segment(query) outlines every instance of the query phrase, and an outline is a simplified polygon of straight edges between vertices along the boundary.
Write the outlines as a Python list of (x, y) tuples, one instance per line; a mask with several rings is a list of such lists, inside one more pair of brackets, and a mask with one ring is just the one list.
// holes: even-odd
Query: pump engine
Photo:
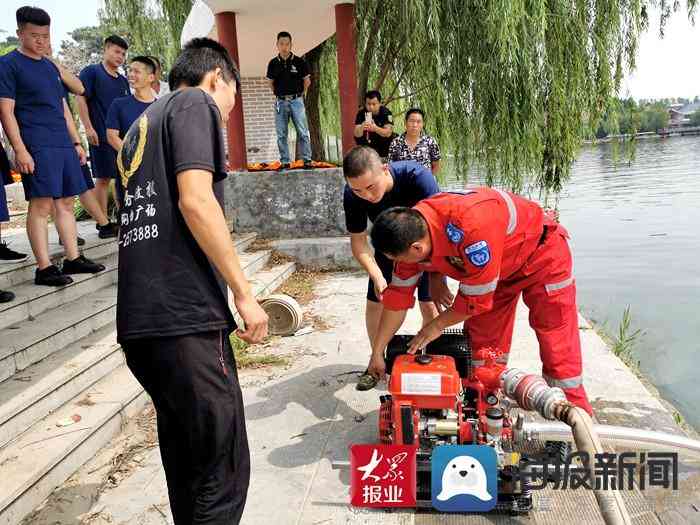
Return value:
[(514, 450), (512, 425), (501, 385), (501, 375), (507, 369), (502, 353), (495, 349), (481, 348), (472, 352), (467, 336), (460, 331), (448, 331), (427, 346), (423, 353), (415, 355), (406, 354), (411, 335), (396, 335), (388, 345), (385, 356), (387, 372), (390, 376), (388, 388), (389, 394), (380, 397), (379, 436), (382, 443), (390, 444), (413, 445), (417, 446), (418, 506), (430, 506), (430, 469), (432, 450), (437, 446), (474, 444), (491, 446), (496, 450), (498, 461), (498, 510), (518, 513), (526, 512), (532, 509), (531, 492), (518, 474), (527, 467), (527, 459)]

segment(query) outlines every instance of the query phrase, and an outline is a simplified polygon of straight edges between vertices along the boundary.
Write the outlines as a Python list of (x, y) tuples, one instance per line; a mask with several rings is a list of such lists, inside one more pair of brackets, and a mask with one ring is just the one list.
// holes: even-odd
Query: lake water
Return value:
[(635, 159), (630, 163), (619, 157), (616, 164), (612, 144), (585, 146), (573, 168), (571, 178), (558, 197), (559, 218), (571, 235), (579, 306), (585, 316), (606, 327), (608, 332), (616, 332), (625, 307), (630, 306), (633, 327), (645, 331), (634, 349), (634, 359), (639, 361), (641, 370), (695, 428), (700, 428), (700, 273), (700, 136), (642, 140), (637, 143)]

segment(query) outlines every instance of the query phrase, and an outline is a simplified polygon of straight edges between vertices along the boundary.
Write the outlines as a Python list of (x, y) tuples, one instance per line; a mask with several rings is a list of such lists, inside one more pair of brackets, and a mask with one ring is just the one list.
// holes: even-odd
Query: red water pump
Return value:
[(501, 377), (506, 368), (504, 356), (499, 350), (481, 347), (472, 353), (467, 337), (460, 331), (444, 334), (429, 345), (422, 354), (412, 355), (406, 353), (411, 335), (396, 335), (388, 346), (385, 356), (389, 376), (388, 395), (380, 396), (379, 433), (381, 442), (388, 444), (416, 445), (418, 453), (418, 489), (419, 501), (430, 501), (430, 458), (434, 447), (446, 445), (475, 444), (493, 446), (497, 452), (499, 468), (499, 505), (511, 511), (520, 512), (530, 510), (532, 503), (529, 491), (520, 486), (515, 472), (523, 467), (520, 454), (513, 454), (512, 426), (502, 390)]

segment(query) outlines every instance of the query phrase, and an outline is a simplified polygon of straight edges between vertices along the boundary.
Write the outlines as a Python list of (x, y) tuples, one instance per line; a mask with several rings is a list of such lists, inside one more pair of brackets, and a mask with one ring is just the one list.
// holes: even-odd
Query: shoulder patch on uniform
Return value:
[(484, 267), (490, 260), (490, 253), (488, 245), (486, 241), (482, 240), (467, 246), (464, 251), (470, 262), (477, 267)]
[(462, 242), (464, 235), (463, 231), (452, 223), (448, 223), (445, 228), (446, 234), (450, 242), (455, 244), (459, 244)]

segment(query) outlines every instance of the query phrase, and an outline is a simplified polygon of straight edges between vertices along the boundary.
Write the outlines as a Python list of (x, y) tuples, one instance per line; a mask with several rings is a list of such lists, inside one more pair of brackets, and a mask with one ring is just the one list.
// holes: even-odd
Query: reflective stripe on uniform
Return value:
[(475, 367), (478, 366), (483, 366), (485, 365), (485, 361), (483, 360), (472, 360), (471, 363), (471, 365)]
[(495, 279), (487, 283), (479, 285), (469, 285), (460, 283), (459, 288), (459, 292), (463, 295), (472, 296), (476, 296), (485, 295), (492, 292), (496, 289), (499, 279), (497, 276)]
[(565, 379), (555, 379), (549, 376), (543, 374), (543, 377), (548, 384), (553, 387), (558, 387), (564, 389), (568, 389), (580, 387), (582, 383), (582, 379), (581, 375), (572, 377)]
[(509, 215), (509, 220), (506, 233), (509, 235), (513, 233), (517, 226), (517, 210), (515, 204), (512, 199), (510, 195), (506, 192), (499, 189), (494, 189), (499, 193), (506, 203), (508, 209)]
[(573, 276), (570, 277), (562, 281), (557, 282), (548, 284), (545, 284), (545, 289), (548, 293), (562, 289), (572, 284), (573, 282)]
[(506, 353), (496, 359), (496, 363), (507, 364), (508, 362), (509, 355), (510, 354)]
[(416, 285), (423, 274), (423, 271), (413, 276), (403, 279), (399, 278), (396, 274), (392, 274), (392, 278), (390, 284), (399, 287), (410, 287)]

